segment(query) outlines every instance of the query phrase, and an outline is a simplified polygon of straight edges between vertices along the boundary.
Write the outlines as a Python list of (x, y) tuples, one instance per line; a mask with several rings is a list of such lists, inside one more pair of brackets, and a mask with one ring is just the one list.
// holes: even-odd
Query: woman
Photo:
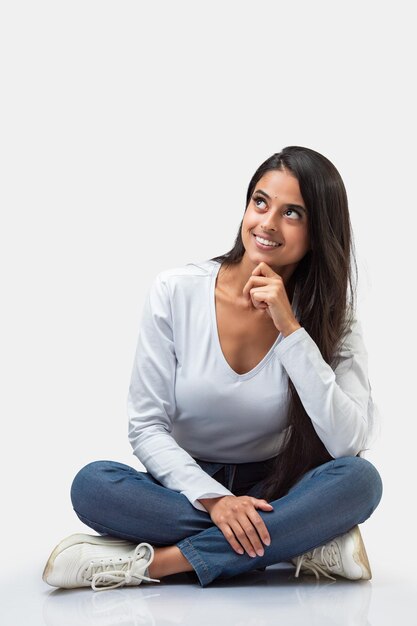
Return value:
[(148, 472), (139, 472), (124, 464), (108, 461), (91, 462), (76, 475), (70, 495), (78, 517), (101, 535), (71, 535), (56, 547), (48, 561), (42, 578), (53, 586), (72, 588), (91, 585), (95, 590), (154, 581), (178, 572), (192, 572), (201, 585), (287, 560), (297, 566), (295, 576), (301, 572), (370, 580), (371, 571), (358, 525), (368, 519), (382, 498), (382, 481), (375, 467), (361, 456), (372, 436), (373, 406), (367, 372), (367, 358), (359, 324), (355, 317), (354, 260), (347, 198), (343, 181), (331, 161), (313, 150), (293, 145), (270, 157), (257, 169), (249, 185), (245, 212), (232, 250), (223, 256), (159, 273), (152, 285), (144, 309), (128, 396), (129, 436), (134, 452)]

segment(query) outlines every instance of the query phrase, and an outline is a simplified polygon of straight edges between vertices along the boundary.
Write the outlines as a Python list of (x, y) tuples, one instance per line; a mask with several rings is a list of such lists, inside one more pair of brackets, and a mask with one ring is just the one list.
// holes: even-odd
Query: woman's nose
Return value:
[(276, 211), (275, 213), (270, 212), (269, 214), (264, 216), (265, 218), (263, 222), (261, 224), (261, 229), (267, 231), (278, 231), (279, 229), (279, 216)]
[(276, 231), (278, 228), (277, 222), (270, 219), (268, 222), (263, 222), (265, 223), (261, 224), (261, 230), (268, 231)]

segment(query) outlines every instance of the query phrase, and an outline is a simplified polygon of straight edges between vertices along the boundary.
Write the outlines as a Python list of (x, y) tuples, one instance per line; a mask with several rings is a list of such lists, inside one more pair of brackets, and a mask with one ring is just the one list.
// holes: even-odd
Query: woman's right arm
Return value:
[(176, 363), (171, 307), (167, 285), (159, 274), (151, 287), (145, 304), (136, 351), (128, 396), (129, 438), (135, 454), (151, 474), (163, 485), (186, 496), (194, 507), (208, 513), (213, 521), (220, 529), (231, 546), (237, 553), (242, 554), (242, 548), (252, 556), (263, 553), (261, 540), (268, 546), (270, 539), (266, 526), (256, 510), (272, 511), (273, 507), (263, 500), (247, 496), (236, 497), (220, 483), (209, 476), (184, 449), (179, 446), (171, 435), (172, 423), (175, 413), (175, 385)]
[(152, 476), (165, 486), (186, 496), (194, 507), (203, 511), (207, 510), (199, 500), (201, 498), (213, 498), (232, 494), (228, 489), (208, 475), (183, 448), (179, 446), (171, 435), (173, 418), (175, 413), (175, 386), (176, 360), (170, 299), (167, 285), (161, 273), (155, 279), (149, 291), (145, 302), (132, 372), (127, 403), (129, 422), (129, 437), (134, 453)]

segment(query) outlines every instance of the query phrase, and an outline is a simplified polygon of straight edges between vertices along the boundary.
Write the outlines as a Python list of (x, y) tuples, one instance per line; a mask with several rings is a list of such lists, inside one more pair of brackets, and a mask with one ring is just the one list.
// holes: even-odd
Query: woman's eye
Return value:
[(287, 209), (284, 214), (288, 217), (292, 218), (293, 219), (298, 219), (301, 217), (298, 211), (294, 210), (296, 209)]
[(263, 208), (265, 207), (260, 207), (258, 203), (262, 202), (265, 206), (266, 204), (266, 203), (264, 199), (260, 197), (254, 197), (254, 200), (253, 198), (255, 205), (259, 208)]

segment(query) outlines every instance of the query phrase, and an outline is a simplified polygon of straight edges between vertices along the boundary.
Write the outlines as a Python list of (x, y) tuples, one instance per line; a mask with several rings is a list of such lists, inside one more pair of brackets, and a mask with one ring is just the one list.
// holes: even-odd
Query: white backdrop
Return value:
[(360, 273), (360, 312), (369, 354), (370, 377), (382, 420), (382, 433), (367, 457), (379, 467), (385, 487), (382, 503), (363, 529), (374, 572), (403, 560), (413, 528), (410, 502), (416, 411), (413, 401), (414, 365), (407, 357), (416, 352), (412, 278), (416, 232), (414, 177), (415, 112), (414, 77), (415, 36), (410, 3), (309, 1), (295, 3), (264, 0), (195, 2), (188, 0), (150, 2), (87, 0), (22, 2), (4, 1), (0, 8), (1, 104), (1, 308), (2, 524), (7, 563), (19, 568), (23, 557), (41, 570), (51, 549), (63, 536), (84, 528), (71, 509), (69, 490), (74, 473), (90, 460), (108, 458), (138, 466), (127, 440), (126, 397), (144, 298), (151, 282), (159, 271), (229, 251), (243, 214), (246, 189), (253, 172), (263, 160), (287, 145), (304, 145), (325, 154), (340, 171), (348, 191)]

